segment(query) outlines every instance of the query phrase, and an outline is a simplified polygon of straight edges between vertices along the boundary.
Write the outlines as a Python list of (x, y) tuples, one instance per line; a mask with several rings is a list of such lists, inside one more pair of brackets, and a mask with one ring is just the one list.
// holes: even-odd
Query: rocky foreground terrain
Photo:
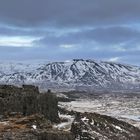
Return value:
[(70, 140), (74, 139), (74, 135), (70, 132), (66, 132), (57, 130), (52, 126), (56, 123), (60, 123), (61, 122), (58, 115), (57, 98), (51, 93), (44, 93), (40, 94), (38, 88), (33, 86), (28, 86), (26, 85), (21, 88), (10, 86), (3, 85), (1, 86), (0, 87), (0, 139), (3, 140)]
[(53, 93), (49, 91), (46, 93), (40, 93), (37, 87), (33, 86), (29, 86), (25, 85), (19, 88), (20, 87), (8, 86), (4, 85), (0, 87), (0, 139), (3, 140), (140, 140), (140, 130), (137, 128), (127, 123), (113, 118), (105, 115), (101, 115), (96, 113), (81, 113), (74, 111), (69, 111), (66, 109), (58, 107), (58, 99), (62, 101), (62, 98), (56, 98)]
[(76, 117), (72, 125), (72, 130), (71, 130), (75, 135), (77, 139), (82, 140), (139, 140), (140, 138), (140, 130), (137, 128), (129, 124), (118, 120), (108, 116), (102, 115), (100, 115), (96, 113), (76, 113)]
[(72, 140), (74, 139), (74, 135), (71, 132), (59, 131), (53, 128), (52, 122), (51, 122), (42, 115), (34, 114), (35, 115), (24, 116), (20, 114), (15, 114), (17, 115), (8, 115), (8, 116), (1, 119), (0, 122), (0, 140)]

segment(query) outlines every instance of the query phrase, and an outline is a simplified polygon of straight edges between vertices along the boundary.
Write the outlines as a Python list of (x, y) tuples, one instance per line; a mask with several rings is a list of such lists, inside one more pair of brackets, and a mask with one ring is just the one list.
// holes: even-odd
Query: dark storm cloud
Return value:
[(11, 0), (13, 1), (5, 0), (1, 0), (0, 3), (0, 20), (3, 22), (7, 22), (20, 25), (30, 26), (42, 24), (47, 23), (48, 25), (65, 26), (77, 26), (84, 25), (82, 26), (88, 25), (86, 26), (97, 25), (114, 24), (121, 23), (132, 23), (138, 21), (140, 21), (139, 17), (140, 15), (140, 11), (139, 4), (140, 6), (140, 1), (136, 0), (82, 0), (21, 0), (23, 1), (17, 0)]
[(137, 42), (139, 40), (140, 36), (140, 31), (132, 28), (118, 26), (116, 27), (100, 28), (95, 28), (97, 29), (87, 31), (84, 33), (83, 34), (83, 39), (85, 36), (85, 38), (93, 40), (97, 42), (105, 45), (106, 44), (110, 44), (108, 45), (115, 44), (124, 43), (132, 41), (134, 42), (135, 41)]
[[(139, 64), (140, 56), (140, 38), (140, 0), (0, 0), (0, 59), (39, 59), (60, 60), (64, 60), (76, 58), (82, 58), (89, 59), (96, 58), (94, 59), (113, 60), (119, 60), (123, 61), (127, 63), (132, 63)], [(26, 48), (19, 45), (22, 44), (26, 46)], [(6, 37), (3, 40), (2, 36)], [(14, 44), (18, 46), (19, 47), (15, 47)], [(26, 41), (26, 36), (28, 37)]]
[(118, 27), (115, 27), (99, 28), (84, 30), (78, 32), (70, 33), (69, 33), (59, 36), (52, 36), (46, 35), (41, 41), (40, 39), (40, 43), (49, 44), (47, 45), (55, 44), (53, 45), (70, 44), (74, 44), (92, 42), (96, 42), (103, 45), (108, 45), (124, 43), (130, 42), (129, 43), (133, 42), (138, 43), (139, 41), (140, 35), (140, 31), (132, 28), (126, 27), (116, 26)]
[[(5, 25), (1, 24), (3, 25), (0, 24), (0, 36), (42, 36), (44, 34), (44, 30), (43, 30), (39, 28), (34, 29), (30, 28), (26, 28), (24, 27), (20, 28), (16, 26), (9, 25)], [(50, 34), (50, 32), (49, 31), (45, 31), (45, 33)]]

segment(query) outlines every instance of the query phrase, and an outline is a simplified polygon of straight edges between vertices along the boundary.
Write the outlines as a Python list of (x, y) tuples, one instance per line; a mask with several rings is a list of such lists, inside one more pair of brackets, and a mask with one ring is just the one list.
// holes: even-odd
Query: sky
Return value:
[(3, 61), (18, 60), (25, 61), (37, 60), (60, 61), (65, 61), (73, 59), (90, 59), (108, 61), (124, 63), (135, 65), (140, 65), (140, 0), (0, 0), (0, 60)]

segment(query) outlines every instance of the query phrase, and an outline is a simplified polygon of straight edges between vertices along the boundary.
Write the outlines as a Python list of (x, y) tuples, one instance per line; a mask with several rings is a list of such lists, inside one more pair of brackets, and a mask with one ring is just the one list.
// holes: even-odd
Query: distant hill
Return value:
[(0, 83), (3, 84), (11, 84), (16, 85), (27, 84), (31, 84), (38, 85), (42, 88), (52, 88), (61, 90), (66, 89), (70, 89), (81, 90), (88, 89), (92, 90), (96, 89), (113, 90), (140, 90), (140, 67), (114, 63), (112, 62), (106, 62), (90, 60), (76, 59), (73, 60), (68, 62), (58, 62), (39, 64), (35, 64), (13, 63), (0, 63)]

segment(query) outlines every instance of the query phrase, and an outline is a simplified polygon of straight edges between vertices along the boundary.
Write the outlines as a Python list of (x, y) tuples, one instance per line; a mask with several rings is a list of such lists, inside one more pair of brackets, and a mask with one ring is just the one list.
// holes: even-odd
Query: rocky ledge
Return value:
[(43, 115), (40, 115), (36, 114), (28, 116), (24, 116), (20, 114), (11, 114), (8, 116), (3, 117), (5, 118), (1, 118), (0, 125), (0, 140), (73, 140), (74, 138), (74, 136), (69, 132), (59, 131), (54, 129), (51, 121), (47, 120)]
[(1, 87), (0, 85), (0, 140), (72, 140), (74, 139), (74, 135), (70, 132), (68, 132), (60, 131), (52, 126), (56, 123), (60, 123), (60, 120), (58, 114), (57, 98), (49, 91), (46, 93), (40, 93), (37, 87), (33, 86), (25, 85), (22, 87), (18, 87), (2, 85)]
[(1, 85), (0, 88), (0, 115), (4, 115), (5, 113), (9, 113), (18, 112), (25, 116), (35, 114), (41, 114), (53, 122), (55, 122), (59, 121), (58, 113), (58, 109), (57, 104), (58, 104), (56, 96), (52, 95), (54, 94), (49, 92), (51, 91), (44, 93), (40, 93), (38, 87), (37, 87), (30, 85), (24, 85), (21, 87), (10, 86), (5, 85)]
[(105, 115), (101, 115), (96, 113), (77, 113), (76, 111), (75, 115), (75, 119), (72, 125), (71, 131), (75, 134), (75, 136), (76, 140), (140, 140), (140, 130), (137, 128), (127, 123)]

